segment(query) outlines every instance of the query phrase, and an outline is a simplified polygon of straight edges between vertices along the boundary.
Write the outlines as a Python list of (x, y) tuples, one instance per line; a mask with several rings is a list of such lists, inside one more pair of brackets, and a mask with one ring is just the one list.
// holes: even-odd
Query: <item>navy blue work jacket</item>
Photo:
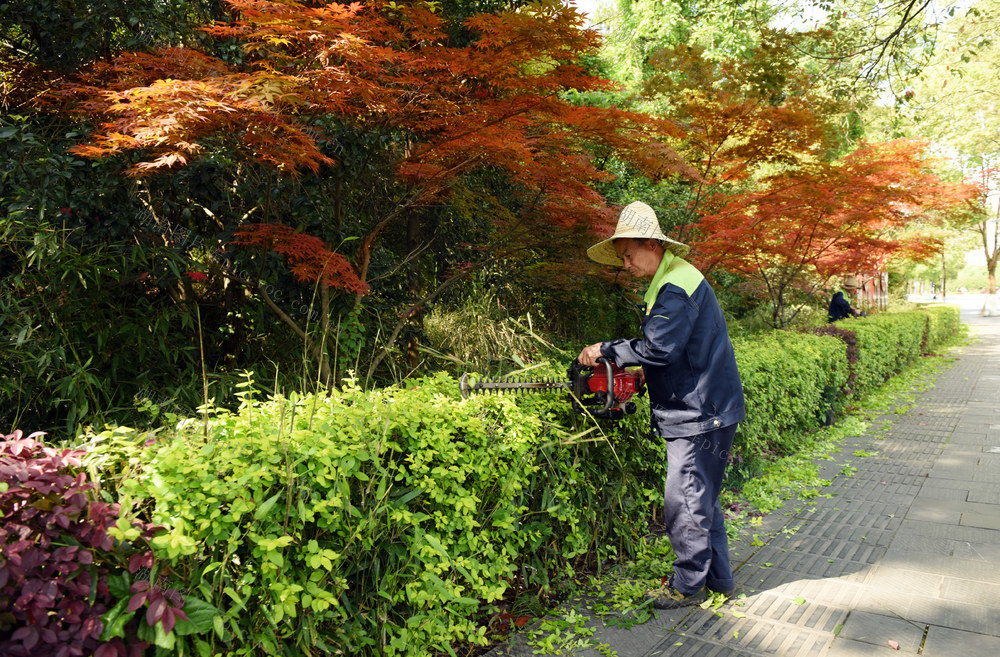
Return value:
[(613, 340), (601, 344), (601, 353), (621, 367), (642, 365), (651, 405), (653, 432), (666, 438), (690, 437), (737, 423), (745, 417), (744, 397), (739, 373), (725, 319), (712, 288), (696, 268), (670, 252), (666, 252), (645, 296), (647, 310), (642, 325), (642, 338)]

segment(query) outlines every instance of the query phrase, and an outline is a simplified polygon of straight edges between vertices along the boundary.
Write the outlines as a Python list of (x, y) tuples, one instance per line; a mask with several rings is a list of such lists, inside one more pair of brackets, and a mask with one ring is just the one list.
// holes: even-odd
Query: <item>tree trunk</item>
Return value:
[(996, 272), (997, 264), (1000, 259), (1000, 235), (997, 234), (1000, 227), (1000, 204), (998, 204), (997, 215), (994, 221), (993, 244), (989, 242), (990, 233), (988, 220), (981, 221), (978, 227), (982, 239), (988, 275), (988, 293), (982, 309), (981, 314), (987, 316), (994, 316), (997, 311), (996, 296), (997, 292), (996, 279)]
[(942, 247), (942, 277), (941, 281), (942, 285), (941, 289), (942, 291), (942, 302), (945, 302), (946, 298), (946, 266), (945, 253)]
[[(987, 262), (989, 281), (989, 294), (994, 295), (997, 293), (995, 273), (998, 260), (1000, 257), (1000, 202), (998, 202), (996, 215), (994, 221), (995, 222), (992, 249), (987, 244)], [(984, 245), (987, 241), (988, 229), (985, 221), (983, 224)]]
[[(412, 253), (417, 249), (420, 236), (420, 220), (416, 212), (410, 212), (407, 219), (407, 237), (406, 241), (407, 253)], [(408, 337), (406, 345), (406, 360), (408, 368), (412, 371), (419, 363), (419, 341), (415, 331)], [(410, 270), (409, 284), (408, 284), (412, 298), (419, 298), (420, 279), (418, 267), (414, 266)], [(409, 316), (409, 323), (416, 328), (422, 327), (423, 308), (418, 305)]]

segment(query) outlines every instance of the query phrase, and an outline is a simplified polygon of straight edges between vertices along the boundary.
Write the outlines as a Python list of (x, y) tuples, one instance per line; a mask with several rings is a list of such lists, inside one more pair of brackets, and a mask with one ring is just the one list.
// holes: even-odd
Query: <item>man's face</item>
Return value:
[(656, 241), (648, 239), (634, 239), (627, 238), (614, 241), (615, 250), (624, 262), (624, 268), (630, 275), (640, 278), (652, 278), (655, 274), (663, 257), (663, 250)]

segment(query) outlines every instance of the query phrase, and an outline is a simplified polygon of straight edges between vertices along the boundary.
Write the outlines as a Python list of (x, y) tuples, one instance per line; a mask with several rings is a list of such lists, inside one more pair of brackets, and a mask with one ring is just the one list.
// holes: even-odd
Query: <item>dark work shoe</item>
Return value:
[(676, 589), (669, 583), (665, 583), (658, 588), (650, 590), (646, 594), (646, 598), (652, 600), (654, 608), (662, 610), (669, 610), (691, 605), (699, 604), (706, 599), (705, 591), (702, 589), (690, 595), (685, 595)]
[(727, 597), (732, 597), (736, 590), (735, 586), (731, 588), (727, 589), (723, 589), (717, 588), (706, 584), (706, 590), (712, 593), (715, 593), (723, 595)]

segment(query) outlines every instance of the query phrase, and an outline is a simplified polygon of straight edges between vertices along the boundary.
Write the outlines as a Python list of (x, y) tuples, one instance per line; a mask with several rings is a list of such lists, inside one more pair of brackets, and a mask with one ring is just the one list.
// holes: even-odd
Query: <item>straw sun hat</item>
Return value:
[(862, 287), (861, 283), (857, 276), (853, 275), (849, 275), (845, 277), (842, 285), (843, 289), (849, 292), (854, 292)]
[(678, 257), (683, 257), (689, 250), (688, 246), (669, 238), (662, 233), (654, 211), (650, 206), (641, 202), (633, 202), (624, 208), (620, 214), (614, 234), (610, 237), (590, 247), (587, 251), (587, 255), (593, 260), (601, 264), (620, 267), (624, 265), (622, 258), (618, 256), (613, 244), (614, 240), (623, 238), (654, 239), (661, 242), (665, 248)]

